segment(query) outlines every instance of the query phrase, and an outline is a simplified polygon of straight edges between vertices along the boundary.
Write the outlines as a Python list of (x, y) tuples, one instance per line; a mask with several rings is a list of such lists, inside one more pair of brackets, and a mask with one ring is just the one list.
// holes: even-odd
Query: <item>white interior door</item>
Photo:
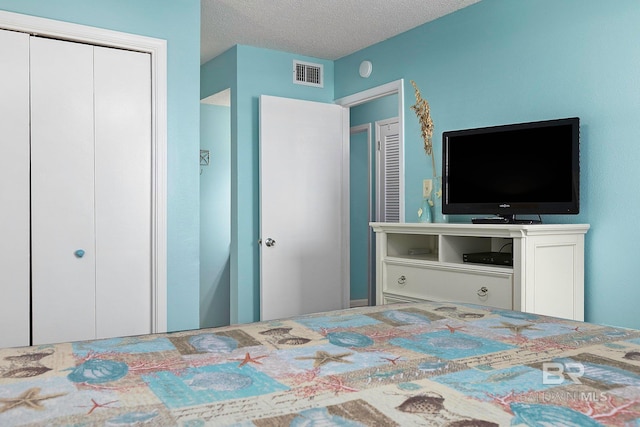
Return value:
[(31, 37), (31, 165), (32, 271), (32, 328), (33, 344), (89, 339), (95, 338), (95, 265), (94, 178), (93, 47), (88, 45)]
[(96, 260), (96, 338), (145, 334), (151, 333), (151, 182), (151, 79), (150, 54), (102, 47), (94, 47), (95, 121), (95, 186), (96, 246), (98, 253)]
[(0, 315), (0, 347), (29, 345), (29, 333), (30, 329), (29, 310), (30, 251), (28, 238), (29, 232), (29, 60), (29, 35), (21, 33), (0, 30), (0, 55), (2, 62), (0, 69), (0, 134), (2, 138), (0, 145)]
[(344, 270), (349, 254), (343, 254), (343, 221), (349, 221), (343, 215), (342, 186), (344, 177), (343, 154), (348, 136), (348, 110), (336, 105), (267, 96), (260, 96), (260, 202), (261, 258), (261, 319), (266, 320), (327, 310), (344, 308), (348, 300), (345, 296)]

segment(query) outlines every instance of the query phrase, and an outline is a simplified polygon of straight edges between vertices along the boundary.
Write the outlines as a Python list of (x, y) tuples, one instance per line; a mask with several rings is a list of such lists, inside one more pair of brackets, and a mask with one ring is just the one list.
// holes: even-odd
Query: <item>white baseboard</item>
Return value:
[(366, 299), (359, 299), (357, 300), (350, 300), (350, 308), (359, 307), (368, 306), (368, 300)]

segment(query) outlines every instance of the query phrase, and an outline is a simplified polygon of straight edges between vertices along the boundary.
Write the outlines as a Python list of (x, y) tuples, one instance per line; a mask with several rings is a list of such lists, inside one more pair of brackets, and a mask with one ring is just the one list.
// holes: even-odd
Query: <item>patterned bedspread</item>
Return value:
[(197, 426), (212, 425), (271, 426), (362, 426), (485, 426), (504, 425), (595, 426), (599, 425), (640, 426), (640, 331), (609, 327), (476, 306), (444, 303), (426, 303), (366, 307), (281, 320), (193, 331), (0, 350), (0, 426), (21, 425)]

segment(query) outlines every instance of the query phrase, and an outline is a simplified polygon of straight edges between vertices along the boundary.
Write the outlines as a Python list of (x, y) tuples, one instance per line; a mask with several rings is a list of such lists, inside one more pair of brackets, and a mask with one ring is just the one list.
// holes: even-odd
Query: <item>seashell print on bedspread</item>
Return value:
[(549, 425), (586, 426), (640, 426), (640, 331), (597, 325), (468, 304), (434, 303), (398, 304), (336, 311), (271, 321), (209, 329), (18, 348), (0, 349), (0, 426), (35, 425), (110, 425), (205, 426), (209, 425), (280, 426), (334, 425), (347, 426), (526, 426)]

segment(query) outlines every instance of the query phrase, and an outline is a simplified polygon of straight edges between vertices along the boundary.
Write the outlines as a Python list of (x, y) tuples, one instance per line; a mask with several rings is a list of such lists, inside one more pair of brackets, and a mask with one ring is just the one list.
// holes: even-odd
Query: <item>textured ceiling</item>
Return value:
[(237, 44), (241, 44), (299, 54), (323, 59), (334, 60), (460, 9), (480, 1), (478, 0), (201, 0), (201, 63), (205, 63)]

